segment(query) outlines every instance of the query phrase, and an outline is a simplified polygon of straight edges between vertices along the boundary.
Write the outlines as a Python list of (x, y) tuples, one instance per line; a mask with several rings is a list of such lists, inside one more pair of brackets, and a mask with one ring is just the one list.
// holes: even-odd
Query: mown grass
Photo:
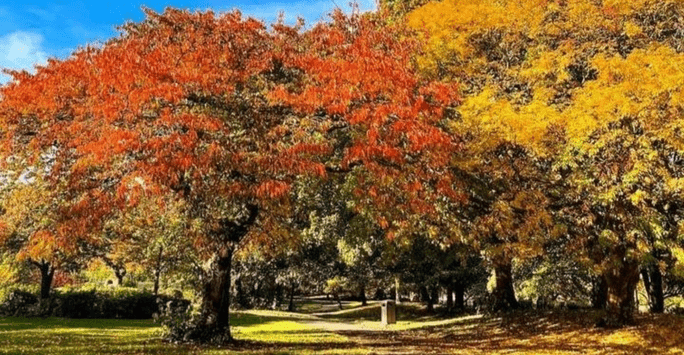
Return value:
[(46, 354), (50, 355), (107, 354), (228, 354), (366, 354), (365, 349), (354, 348), (352, 343), (344, 336), (324, 331), (300, 322), (301, 318), (291, 315), (274, 312), (270, 314), (237, 313), (231, 318), (235, 335), (241, 342), (230, 349), (221, 348), (170, 344), (161, 341), (162, 329), (150, 320), (126, 320), (35, 318), (0, 318), (0, 354)]
[[(234, 333), (239, 342), (229, 347), (207, 347), (169, 344), (161, 341), (161, 329), (150, 320), (74, 320), (51, 318), (0, 318), (0, 354), (203, 354), (252, 354), (256, 355), (275, 354), (485, 354), (592, 354), (600, 355), (617, 354), (684, 354), (684, 317), (671, 315), (640, 315), (638, 325), (619, 329), (604, 329), (593, 327), (597, 315), (586, 311), (549, 312), (543, 313), (523, 312), (497, 316), (472, 315), (450, 318), (425, 316), (419, 307), (406, 304), (405, 318), (395, 325), (384, 327), (376, 321), (362, 318), (378, 310), (374, 306), (346, 311), (324, 318), (307, 314), (272, 311), (258, 311), (236, 312), (232, 318)], [(354, 311), (361, 320), (353, 318)], [(412, 320), (409, 310), (415, 311)]]

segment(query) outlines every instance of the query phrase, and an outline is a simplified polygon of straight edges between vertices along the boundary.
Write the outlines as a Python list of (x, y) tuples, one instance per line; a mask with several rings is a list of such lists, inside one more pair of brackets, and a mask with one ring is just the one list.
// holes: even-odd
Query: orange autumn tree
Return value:
[[(55, 162), (49, 171), (53, 181), (65, 181), (65, 192), (72, 194), (90, 193), (90, 198), (78, 202), (82, 211), (107, 199), (110, 214), (82, 215), (80, 221), (99, 220), (98, 228), (117, 211), (134, 205), (145, 195), (172, 193), (184, 200), (197, 253), (207, 262), (202, 276), (202, 302), (199, 320), (180, 337), (202, 341), (223, 342), (232, 340), (229, 326), (230, 274), (233, 253), (248, 237), (268, 241), (268, 232), (277, 228), (279, 216), (287, 214), (287, 197), (291, 182), (300, 175), (323, 176), (326, 170), (317, 157), (330, 151), (325, 141), (317, 138), (318, 124), (313, 120), (304, 126), (286, 105), (270, 103), (265, 95), (273, 85), (293, 80), (293, 74), (282, 67), (274, 51), (272, 34), (257, 20), (243, 19), (238, 11), (217, 15), (211, 12), (197, 13), (168, 9), (161, 15), (146, 9), (147, 18), (142, 23), (129, 23), (121, 27), (121, 36), (108, 41), (102, 48), (84, 48), (63, 61), (52, 60), (33, 75), (23, 72), (11, 72), (15, 80), (1, 88), (0, 117), (3, 129), (2, 154), (8, 156), (28, 149), (34, 153), (55, 146)], [(87, 235), (101, 231), (84, 223), (82, 228), (65, 237), (76, 238), (76, 233)]]
[[(448, 172), (449, 155), (458, 148), (457, 141), (440, 127), (445, 107), (456, 100), (455, 86), (420, 80), (411, 70), (412, 53), (418, 47), (405, 30), (384, 27), (384, 21), (371, 15), (346, 17), (338, 11), (330, 24), (321, 24), (306, 32), (278, 24), (270, 33), (257, 21), (242, 18), (237, 12), (218, 15), (168, 9), (163, 15), (148, 11), (144, 23), (123, 25), (121, 36), (106, 43), (101, 49), (85, 48), (64, 61), (51, 61), (34, 75), (13, 72), (15, 80), (1, 90), (0, 114), (5, 136), (2, 152), (8, 156), (28, 147), (33, 152), (56, 146), (56, 159), (50, 173), (66, 180), (67, 191), (76, 194), (90, 191), (93, 197), (78, 204), (81, 209), (107, 198), (112, 213), (97, 216), (101, 224), (117, 211), (135, 205), (148, 194), (173, 194), (184, 200), (196, 252), (207, 261), (202, 290), (202, 307), (197, 323), (177, 334), (180, 338), (216, 342), (231, 340), (228, 314), (231, 264), (234, 253), (241, 245), (273, 244), (271, 234), (283, 234), (281, 226), (287, 223), (290, 184), (304, 175), (321, 177), (329, 173), (346, 173), (357, 185), (358, 207), (395, 235), (420, 224), (420, 216), (434, 212), (433, 202), (440, 198), (461, 199)], [(87, 234), (95, 232), (86, 228), (77, 232)], [(26, 124), (31, 123), (31, 134), (26, 134)]]
[(271, 94), (272, 99), (292, 107), (302, 116), (303, 122), (323, 120), (327, 135), (334, 143), (332, 155), (326, 166), (329, 173), (344, 174), (346, 188), (355, 196), (350, 202), (356, 211), (370, 218), (386, 231), (388, 238), (411, 237), (414, 231), (427, 229), (426, 216), (439, 218), (439, 212), (434, 205), (445, 199), (459, 203), (464, 196), (458, 192), (457, 182), (450, 169), (450, 158), (460, 149), (458, 137), (445, 129), (444, 122), (447, 118), (447, 109), (458, 101), (458, 93), (456, 84), (425, 80), (413, 70), (413, 58), (422, 46), (405, 26), (388, 24), (385, 14), (354, 14), (347, 16), (338, 11), (332, 14), (332, 23), (320, 24), (299, 36), (295, 42), (288, 36), (280, 37), (284, 65), (301, 70), (304, 78), (296, 85), (280, 85)]

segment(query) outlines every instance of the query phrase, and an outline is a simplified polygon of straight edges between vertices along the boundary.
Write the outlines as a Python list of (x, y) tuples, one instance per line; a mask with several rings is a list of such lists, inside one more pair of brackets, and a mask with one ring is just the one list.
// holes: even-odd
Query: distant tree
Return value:
[(173, 196), (162, 196), (158, 198), (142, 198), (134, 207), (121, 210), (113, 217), (105, 223), (103, 232), (106, 248), (100, 257), (114, 272), (120, 285), (126, 273), (126, 265), (136, 265), (142, 267), (151, 277), (153, 281), (153, 293), (158, 294), (162, 277), (174, 273), (178, 273), (199, 262), (190, 238), (186, 238), (191, 229), (182, 200), (173, 200)]
[(34, 175), (29, 182), (14, 181), (4, 187), (5, 192), (2, 199), (2, 215), (0, 215), (0, 244), (5, 252), (13, 255), (16, 261), (25, 262), (40, 271), (40, 299), (49, 298), (57, 270), (72, 272), (84, 266), (102, 248), (102, 240), (88, 236), (79, 237), (69, 232), (78, 227), (74, 222), (79, 216), (75, 206), (64, 196), (62, 190), (50, 190), (47, 184), (40, 175)]

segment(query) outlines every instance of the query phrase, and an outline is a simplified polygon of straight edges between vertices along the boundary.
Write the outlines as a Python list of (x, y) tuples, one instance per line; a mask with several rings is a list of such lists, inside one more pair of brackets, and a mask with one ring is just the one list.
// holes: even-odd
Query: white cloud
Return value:
[[(20, 31), (16, 31), (0, 38), (0, 67), (19, 70), (24, 68), (32, 72), (35, 64), (45, 64), (47, 61), (47, 55), (42, 49), (42, 45), (43, 39), (42, 35), (30, 32)], [(0, 84), (7, 82), (10, 78), (4, 74), (0, 76)]]

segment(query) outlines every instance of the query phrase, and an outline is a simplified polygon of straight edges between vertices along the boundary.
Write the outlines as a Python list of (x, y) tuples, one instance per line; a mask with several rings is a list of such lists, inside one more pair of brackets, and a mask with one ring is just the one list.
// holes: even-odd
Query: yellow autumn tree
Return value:
[(27, 174), (4, 185), (0, 197), (0, 246), (7, 255), (12, 255), (15, 261), (28, 264), (40, 271), (40, 296), (42, 300), (49, 297), (56, 270), (73, 271), (83, 266), (101, 246), (101, 240), (92, 236), (76, 237), (71, 232), (76, 227), (71, 219), (72, 201), (68, 200), (62, 190), (49, 190), (43, 177), (38, 174), (31, 176)]
[[(619, 325), (632, 320), (633, 296), (641, 265), (679, 253), (682, 179), (682, 126), (684, 58), (683, 49), (684, 1), (498, 0), (448, 0), (428, 3), (406, 15), (407, 23), (423, 35), (428, 48), (415, 59), (423, 75), (462, 84), (463, 101), (447, 124), (464, 138), (465, 154), (453, 164), (486, 185), (473, 190), (476, 195), (487, 196), (474, 223), (475, 238), (494, 254), (493, 259), (505, 260), (542, 251), (538, 246), (553, 238), (566, 238), (568, 247), (606, 282), (607, 322)], [(555, 226), (548, 222), (551, 215), (555, 216)]]

